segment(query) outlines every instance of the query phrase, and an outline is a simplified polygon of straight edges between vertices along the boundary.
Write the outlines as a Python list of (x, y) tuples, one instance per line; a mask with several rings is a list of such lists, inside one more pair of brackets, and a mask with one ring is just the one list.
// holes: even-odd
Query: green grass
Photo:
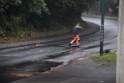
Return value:
[(96, 61), (97, 62), (99, 62), (110, 65), (113, 64), (117, 63), (116, 62), (116, 53), (114, 52), (110, 53), (103, 54), (103, 56), (97, 55), (92, 56), (92, 59)]
[[(46, 37), (50, 37), (59, 35), (67, 33), (69, 33), (71, 31), (68, 27), (66, 28), (60, 28), (55, 30), (43, 31), (36, 31), (36, 30), (28, 32), (30, 31), (28, 30), (23, 31), (25, 30), (21, 30), (18, 32), (19, 34), (13, 37), (9, 36), (11, 37), (0, 37), (0, 43), (12, 43), (16, 42), (27, 41), (37, 39)], [(30, 36), (28, 34), (29, 32)]]
[[(67, 33), (71, 32), (70, 31), (70, 29), (66, 28), (68, 29), (61, 29), (54, 31), (49, 31), (45, 32), (45, 31), (42, 32), (38, 31), (40, 32), (36, 31), (32, 31), (29, 37), (27, 34), (21, 34), (21, 36), (13, 37), (0, 37), (0, 43), (12, 43), (16, 42), (27, 41), (37, 39), (41, 39), (42, 38), (56, 36), (61, 35)], [(26, 31), (25, 30), (25, 32), (26, 32)]]

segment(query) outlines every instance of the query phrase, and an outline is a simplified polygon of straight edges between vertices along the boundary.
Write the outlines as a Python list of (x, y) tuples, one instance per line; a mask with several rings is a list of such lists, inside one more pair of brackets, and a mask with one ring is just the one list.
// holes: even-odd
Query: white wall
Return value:
[(116, 77), (116, 83), (124, 83), (124, 0), (120, 0), (119, 13), (119, 22), (118, 35), (118, 47), (117, 60), (117, 71), (116, 74), (117, 72)]

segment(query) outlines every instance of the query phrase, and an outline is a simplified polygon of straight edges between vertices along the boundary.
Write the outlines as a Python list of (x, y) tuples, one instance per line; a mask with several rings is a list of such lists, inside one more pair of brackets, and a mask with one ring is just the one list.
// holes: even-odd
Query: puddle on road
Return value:
[[(16, 71), (14, 70), (19, 71), (24, 71), (29, 72), (35, 70), (35, 68), (39, 68), (37, 70), (46, 68), (51, 67), (55, 67), (62, 64), (62, 62), (58, 62), (44, 61), (25, 61), (27, 62), (23, 62), (18, 64), (7, 66), (0, 66), (0, 71)], [(28, 69), (28, 70), (27, 71), (27, 69)]]
[(52, 54), (46, 56), (48, 57), (44, 59), (50, 59), (59, 57), (64, 56), (70, 53), (71, 52), (67, 50), (65, 51), (64, 51)]
[(37, 72), (40, 72), (38, 73), (43, 72), (50, 70), (52, 67), (56, 67), (63, 64), (62, 62), (58, 62), (44, 61), (36, 61), (34, 62), (28, 61), (26, 62), (25, 62), (18, 64), (10, 66), (0, 66), (0, 74), (1, 72), (0, 77), (0, 81), (2, 81), (2, 83), (6, 83), (17, 80), (18, 79), (19, 79), (32, 76), (36, 75)]
[(60, 52), (48, 55), (47, 54), (47, 58), (44, 59), (50, 59), (59, 57), (64, 56), (68, 55), (66, 54), (71, 54), (72, 53), (81, 51), (82, 53), (81, 49), (82, 50), (81, 48), (77, 47), (69, 47), (68, 49)]
[[(19, 79), (32, 76), (36, 75), (37, 72), (44, 72), (49, 70), (53, 67), (56, 67), (63, 64), (63, 62), (59, 62), (45, 61), (25, 61), (27, 62), (23, 62), (18, 64), (7, 66), (0, 66), (0, 72), (2, 72), (2, 74), (0, 74), (0, 81), (2, 81), (2, 83), (5, 83), (17, 80), (18, 79)], [(70, 49), (61, 52), (49, 55), (47, 55), (48, 57), (44, 59), (49, 59), (58, 57), (63, 56), (64, 56), (71, 53), (79, 50), (79, 48), (68, 48)]]

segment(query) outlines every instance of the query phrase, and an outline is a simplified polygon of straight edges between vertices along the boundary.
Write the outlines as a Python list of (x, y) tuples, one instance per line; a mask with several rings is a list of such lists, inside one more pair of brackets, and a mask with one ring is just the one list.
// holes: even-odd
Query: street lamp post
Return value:
[(100, 3), (101, 9), (100, 7), (101, 11), (101, 21), (100, 34), (100, 55), (103, 55), (103, 46), (104, 42), (103, 44), (104, 40), (104, 16), (105, 12), (104, 5), (104, 0), (101, 0)]

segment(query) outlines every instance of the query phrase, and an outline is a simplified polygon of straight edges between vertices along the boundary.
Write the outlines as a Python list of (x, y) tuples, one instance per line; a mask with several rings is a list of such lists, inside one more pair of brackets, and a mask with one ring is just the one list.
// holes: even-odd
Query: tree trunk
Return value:
[(124, 10), (123, 12), (124, 8), (124, 0), (120, 0), (119, 13), (119, 23), (118, 36), (118, 49), (117, 62), (117, 70), (116, 79), (116, 83), (124, 83)]

